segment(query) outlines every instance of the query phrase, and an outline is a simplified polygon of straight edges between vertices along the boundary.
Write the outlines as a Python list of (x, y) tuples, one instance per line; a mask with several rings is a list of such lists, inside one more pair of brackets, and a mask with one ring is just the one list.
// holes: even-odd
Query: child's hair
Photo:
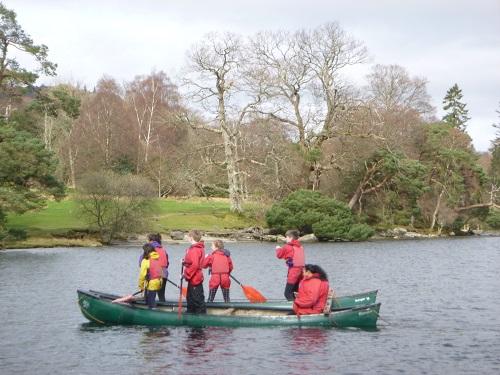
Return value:
[(223, 250), (224, 248), (224, 244), (222, 240), (215, 240), (214, 239), (213, 244), (217, 250), (218, 249)]
[(155, 251), (155, 249), (151, 244), (147, 243), (143, 245), (143, 258), (145, 259), (149, 259), (149, 254), (154, 251)]
[(200, 231), (198, 230), (191, 230), (188, 234), (194, 241), (199, 242), (201, 241), (202, 235)]
[(148, 241), (154, 241), (160, 244), (161, 246), (161, 235), (158, 233), (150, 233), (152, 234), (148, 234), (147, 239), (148, 237)]
[(291, 237), (296, 240), (299, 238), (299, 231), (294, 229), (290, 230), (288, 230), (285, 234), (286, 237)]
[(320, 266), (311, 264), (306, 264), (304, 267), (305, 270), (310, 272), (314, 274), (318, 274), (321, 281), (322, 280), (328, 280), (328, 277), (326, 273)]

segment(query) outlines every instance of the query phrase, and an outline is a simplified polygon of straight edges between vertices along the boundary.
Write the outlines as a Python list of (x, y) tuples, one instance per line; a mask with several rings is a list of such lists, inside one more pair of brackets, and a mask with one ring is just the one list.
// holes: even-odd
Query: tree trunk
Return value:
[(45, 148), (49, 150), (51, 150), (51, 140), (52, 134), (51, 136), (52, 130), (52, 120), (48, 115), (47, 111), (45, 111), (44, 116), (44, 140)]
[(310, 187), (312, 191), (316, 191), (319, 190), (322, 171), (321, 165), (319, 163), (315, 162), (316, 163), (312, 164), (309, 178), (310, 183)]
[(68, 153), (68, 157), (70, 172), (70, 187), (75, 189), (76, 185), (75, 171), (74, 164), (74, 158), (72, 148), (70, 144), (69, 146)]
[(237, 163), (237, 145), (235, 137), (231, 135), (226, 131), (223, 132), (225, 157), (228, 180), (228, 185), (230, 204), (230, 210), (233, 212), (240, 213), (243, 211), (242, 206), (242, 199), (239, 169)]
[(348, 204), (348, 207), (352, 210), (356, 204), (359, 200), (362, 194), (362, 185), (364, 182), (363, 180), (362, 182), (357, 188), (354, 194), (350, 200)]
[(445, 190), (443, 187), (438, 197), (435, 209), (433, 213), (432, 220), (430, 228), (430, 230), (433, 230), (437, 221), (437, 216), (439, 212), (441, 203), (442, 197), (444, 194)]

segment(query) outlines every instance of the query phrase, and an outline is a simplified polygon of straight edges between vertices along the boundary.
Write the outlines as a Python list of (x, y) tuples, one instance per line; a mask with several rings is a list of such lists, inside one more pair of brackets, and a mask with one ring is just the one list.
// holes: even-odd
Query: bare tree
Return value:
[(157, 139), (157, 128), (164, 124), (164, 111), (178, 107), (179, 103), (179, 97), (176, 86), (172, 84), (170, 80), (164, 72), (153, 72), (148, 76), (138, 76), (134, 81), (127, 85), (127, 97), (135, 122), (137, 145), (137, 172), (140, 172), (148, 162), (151, 146), (153, 142)]
[(87, 102), (85, 108), (85, 112), (82, 119), (85, 123), (87, 136), (91, 137), (96, 148), (93, 152), (97, 152), (104, 168), (110, 168), (115, 151), (120, 149), (118, 139), (120, 131), (123, 127), (125, 110), (123, 101), (121, 88), (114, 79), (103, 77), (97, 84), (95, 92)]
[[(368, 55), (363, 44), (348, 35), (335, 23), (329, 23), (312, 30), (303, 30), (295, 33), (281, 32), (268, 32), (258, 34), (252, 41), (253, 58), (261, 71), (266, 72), (265, 94), (269, 100), (260, 108), (260, 112), (285, 125), (294, 131), (294, 135), (304, 154), (305, 161), (310, 171), (309, 187), (318, 190), (322, 172), (331, 167), (331, 161), (336, 159), (322, 154), (322, 147), (325, 142), (335, 137), (353, 135), (351, 129), (339, 126), (342, 122), (346, 126), (349, 115), (358, 105), (354, 91), (342, 76), (343, 71), (350, 67), (363, 63)], [(368, 137), (373, 135), (368, 133), (358, 135)]]
[(224, 154), (223, 164), (226, 168), (231, 212), (242, 212), (242, 205), (243, 197), (241, 185), (241, 178), (239, 150), (240, 140), (240, 128), (250, 110), (261, 99), (257, 97), (248, 97), (242, 79), (245, 59), (243, 55), (244, 48), (243, 43), (237, 35), (229, 33), (222, 34), (212, 33), (207, 35), (201, 42), (193, 46), (188, 55), (189, 64), (185, 84), (190, 91), (190, 97), (204, 109), (209, 117), (205, 122), (195, 121), (189, 117), (185, 117), (192, 127), (207, 130), (221, 135), (223, 140)]
[(435, 110), (430, 103), (430, 96), (427, 92), (427, 80), (417, 77), (410, 77), (406, 69), (397, 65), (375, 65), (371, 73), (367, 76), (369, 84), (366, 89), (368, 94), (368, 99), (374, 107), (385, 112), (414, 112), (421, 116), (426, 117), (434, 115)]

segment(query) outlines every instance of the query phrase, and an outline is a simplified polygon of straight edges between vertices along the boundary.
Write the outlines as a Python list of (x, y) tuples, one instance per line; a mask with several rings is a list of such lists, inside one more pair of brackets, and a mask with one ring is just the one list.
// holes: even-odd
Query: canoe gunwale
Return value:
[[(206, 302), (207, 308), (217, 308), (224, 309), (235, 308), (239, 309), (244, 308), (259, 310), (280, 311), (285, 311), (287, 312), (292, 311), (292, 302), (281, 300), (277, 300), (276, 303), (271, 302), (263, 303), (237, 302), (232, 302), (228, 303), (222, 302)], [(371, 295), (375, 296), (374, 300), (370, 303), (363, 304), (363, 306), (375, 303), (378, 290), (373, 290), (369, 291), (346, 296), (338, 296), (336, 299), (345, 298), (349, 298), (355, 300), (360, 297), (366, 298)], [(94, 290), (89, 290), (88, 292), (93, 293), (100, 298), (115, 299), (122, 296)], [(332, 302), (331, 312), (346, 310), (357, 306), (342, 306), (338, 307), (333, 305), (336, 303), (335, 299)], [(163, 302), (157, 301), (157, 305), (161, 307), (170, 307), (174, 305), (177, 306), (178, 302), (176, 301), (171, 301)], [(143, 305), (146, 303), (141, 300), (135, 300), (135, 304)], [(186, 307), (186, 303), (184, 299), (183, 303), (183, 307)]]

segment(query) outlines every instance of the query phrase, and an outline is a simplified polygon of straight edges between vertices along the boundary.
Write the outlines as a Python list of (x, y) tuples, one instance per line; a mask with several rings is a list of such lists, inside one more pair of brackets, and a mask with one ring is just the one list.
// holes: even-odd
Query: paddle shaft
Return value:
[(243, 287), (242, 283), (237, 280), (232, 274), (229, 274), (232, 279), (236, 282), (238, 282), (236, 283)]
[(184, 276), (183, 278), (184, 263), (182, 263), (181, 268), (181, 275), (179, 291), (178, 310), (178, 319), (180, 319), (182, 314), (182, 288), (183, 282)]
[(166, 279), (167, 281), (168, 282), (174, 286), (178, 288), (180, 288), (179, 285), (178, 285), (169, 279)]

